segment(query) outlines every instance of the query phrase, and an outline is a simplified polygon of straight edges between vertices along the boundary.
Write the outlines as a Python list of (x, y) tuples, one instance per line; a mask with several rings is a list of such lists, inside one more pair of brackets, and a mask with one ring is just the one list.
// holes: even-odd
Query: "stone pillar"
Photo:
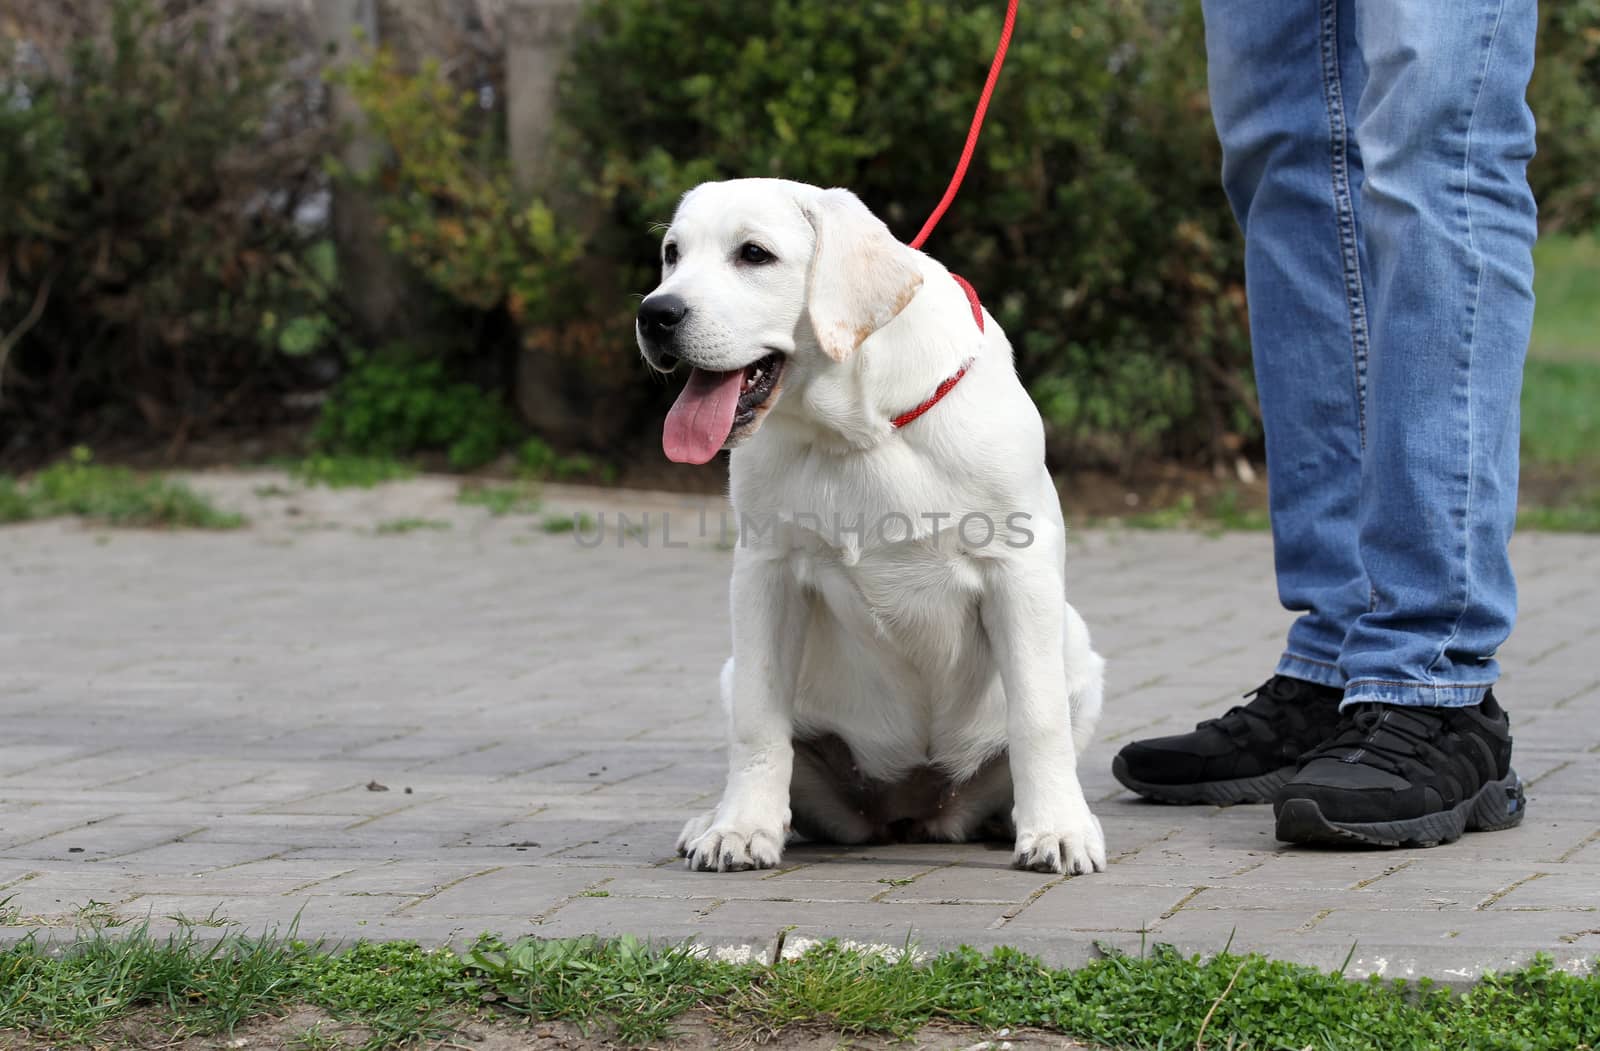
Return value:
[[(339, 263), (340, 280), (357, 324), (367, 338), (378, 342), (399, 337), (414, 329), (419, 298), (411, 294), (410, 277), (385, 246), (381, 221), (373, 204), (359, 188), (339, 184), (333, 189), (331, 219)], [(379, 39), (378, 0), (318, 0), (310, 6), (318, 40), (331, 66), (362, 58), (362, 48), (375, 46)], [(348, 89), (330, 84), (329, 112), (344, 136), (338, 151), (339, 160), (353, 173), (369, 174), (385, 161), (385, 144), (368, 130), (363, 113)]]
[(398, 67), (403, 71), (416, 72), (429, 57), (447, 61), (460, 57), (454, 47), (460, 43), (458, 16), (461, 12), (461, 5), (451, 0), (378, 0), (369, 6), (375, 7), (376, 31), (383, 41), (385, 48), (396, 56)]
[(509, 0), (506, 10), (506, 76), (508, 136), (511, 165), (519, 188), (526, 192), (540, 190), (548, 173), (545, 157), (557, 110), (557, 77), (582, 10), (581, 0)]
[[(581, 0), (508, 0), (505, 10), (507, 118), (508, 146), (513, 177), (520, 192), (541, 197), (568, 221), (585, 221), (574, 210), (579, 202), (565, 199), (549, 154), (558, 111), (557, 80), (582, 10)], [(559, 445), (595, 448), (606, 444), (610, 436), (598, 423), (592, 406), (605, 403), (580, 357), (573, 353), (574, 340), (566, 327), (524, 328), (516, 361), (515, 400), (520, 414), (539, 435)]]

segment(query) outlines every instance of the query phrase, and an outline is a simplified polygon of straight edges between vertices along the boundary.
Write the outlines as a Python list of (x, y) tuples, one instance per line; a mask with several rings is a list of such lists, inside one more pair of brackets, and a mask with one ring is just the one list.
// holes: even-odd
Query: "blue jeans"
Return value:
[(1536, 210), (1524, 171), (1534, 149), (1535, 125), (1525, 101), (1536, 36), (1536, 0), (1204, 0), (1211, 101), (1224, 156), (1223, 184), (1245, 237), (1252, 344), (1264, 420), (1277, 580), (1284, 607), (1302, 614), (1292, 626), (1278, 673), (1345, 689), (1345, 704), (1476, 705), (1499, 675), (1494, 654), (1512, 630), (1517, 597), (1507, 549), (1516, 514), (1520, 384), (1533, 313), (1531, 248), (1536, 237)]

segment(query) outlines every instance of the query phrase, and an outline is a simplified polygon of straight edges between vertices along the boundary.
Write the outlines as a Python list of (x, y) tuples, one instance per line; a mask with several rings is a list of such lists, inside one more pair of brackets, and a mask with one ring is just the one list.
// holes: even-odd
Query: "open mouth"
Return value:
[(736, 406), (731, 433), (736, 432), (752, 423), (758, 411), (771, 397), (783, 370), (784, 360), (781, 354), (775, 352), (746, 367), (743, 371), (743, 380)]
[(774, 352), (740, 369), (718, 372), (696, 368), (691, 371), (688, 382), (667, 415), (663, 429), (663, 448), (669, 459), (679, 463), (706, 464), (740, 431), (751, 426), (777, 389), (785, 364), (783, 354)]

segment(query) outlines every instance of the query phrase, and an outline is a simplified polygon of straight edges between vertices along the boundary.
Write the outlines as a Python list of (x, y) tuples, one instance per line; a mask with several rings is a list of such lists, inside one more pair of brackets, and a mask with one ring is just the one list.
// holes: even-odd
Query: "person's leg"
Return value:
[(1353, 116), (1365, 74), (1354, 42), (1348, 0), (1204, 0), (1211, 104), (1224, 156), (1223, 185), (1246, 238), (1246, 270), (1253, 351), (1264, 422), (1279, 600), (1298, 613), (1276, 673), (1248, 705), (1200, 725), (1194, 733), (1131, 743), (1114, 760), (1113, 772), (1129, 789), (1162, 801), (1212, 803), (1267, 802), (1295, 770), (1298, 756), (1334, 734), (1344, 679), (1337, 661), (1353, 620), (1367, 608), (1369, 589), (1360, 560), (1358, 529), (1367, 325), (1357, 213), (1361, 171), (1353, 140)]
[(1355, 0), (1357, 35), (1369, 72), (1356, 126), (1365, 172), (1362, 226), (1369, 258), (1371, 346), (1361, 501), (1361, 555), (1372, 589), (1371, 605), (1350, 628), (1339, 663), (1348, 681), (1339, 735), (1312, 753), (1274, 799), (1278, 837), (1293, 842), (1428, 845), (1521, 822), (1523, 789), (1511, 766), (1509, 721), (1490, 690), (1498, 670), (1492, 655), (1512, 628), (1515, 594), (1507, 548), (1515, 513), (1521, 372), (1533, 316), (1531, 247), (1536, 235), (1535, 208), (1524, 173), (1534, 145), (1534, 123), (1525, 101), (1536, 36), (1535, 0)]
[(1355, 126), (1366, 170), (1362, 223), (1370, 260), (1371, 355), (1368, 371), (1367, 447), (1362, 478), (1360, 554), (1372, 586), (1371, 605), (1354, 623), (1341, 649), (1340, 667), (1348, 683), (1346, 703), (1460, 706), (1477, 704), (1499, 674), (1493, 655), (1512, 629), (1516, 598), (1507, 546), (1516, 515), (1520, 385), (1533, 314), (1531, 249), (1536, 236), (1535, 205), (1524, 172), (1534, 149), (1535, 123), (1524, 98), (1533, 63), (1537, 21), (1535, 0), (1357, 0), (1356, 32), (1370, 71)]
[(1209, 0), (1204, 4), (1212, 108), (1224, 155), (1223, 185), (1246, 239), (1246, 274), (1253, 356), (1263, 418), (1277, 584), (1284, 608), (1302, 613), (1292, 626), (1277, 673), (1331, 687), (1345, 685), (1338, 663), (1346, 633), (1368, 604), (1369, 590), (1359, 548), (1358, 527), (1368, 329), (1358, 217), (1361, 165), (1353, 143), (1353, 123), (1365, 73), (1352, 37), (1348, 0)]

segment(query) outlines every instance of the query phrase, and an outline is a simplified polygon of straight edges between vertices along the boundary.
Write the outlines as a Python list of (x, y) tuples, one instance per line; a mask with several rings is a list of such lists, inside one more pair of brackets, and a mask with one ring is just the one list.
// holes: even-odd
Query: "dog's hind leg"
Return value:
[(1093, 736), (1102, 711), (1105, 660), (1092, 649), (1087, 625), (1070, 603), (1064, 603), (1064, 661), (1068, 689), (1074, 751), (1076, 755), (1082, 755)]
[(1015, 838), (1015, 829), (1011, 821), (1014, 793), (1009, 761), (1003, 752), (988, 760), (972, 777), (951, 789), (946, 799), (941, 802), (939, 815), (923, 823), (921, 838), (934, 841), (953, 842), (998, 839), (1009, 841)]
[(846, 844), (866, 843), (879, 837), (879, 830), (871, 818), (866, 815), (859, 799), (851, 787), (852, 778), (846, 770), (841, 770), (837, 752), (842, 748), (845, 764), (849, 763), (849, 749), (835, 737), (816, 740), (797, 740), (791, 778), (790, 799), (792, 827), (796, 833), (810, 841)]

